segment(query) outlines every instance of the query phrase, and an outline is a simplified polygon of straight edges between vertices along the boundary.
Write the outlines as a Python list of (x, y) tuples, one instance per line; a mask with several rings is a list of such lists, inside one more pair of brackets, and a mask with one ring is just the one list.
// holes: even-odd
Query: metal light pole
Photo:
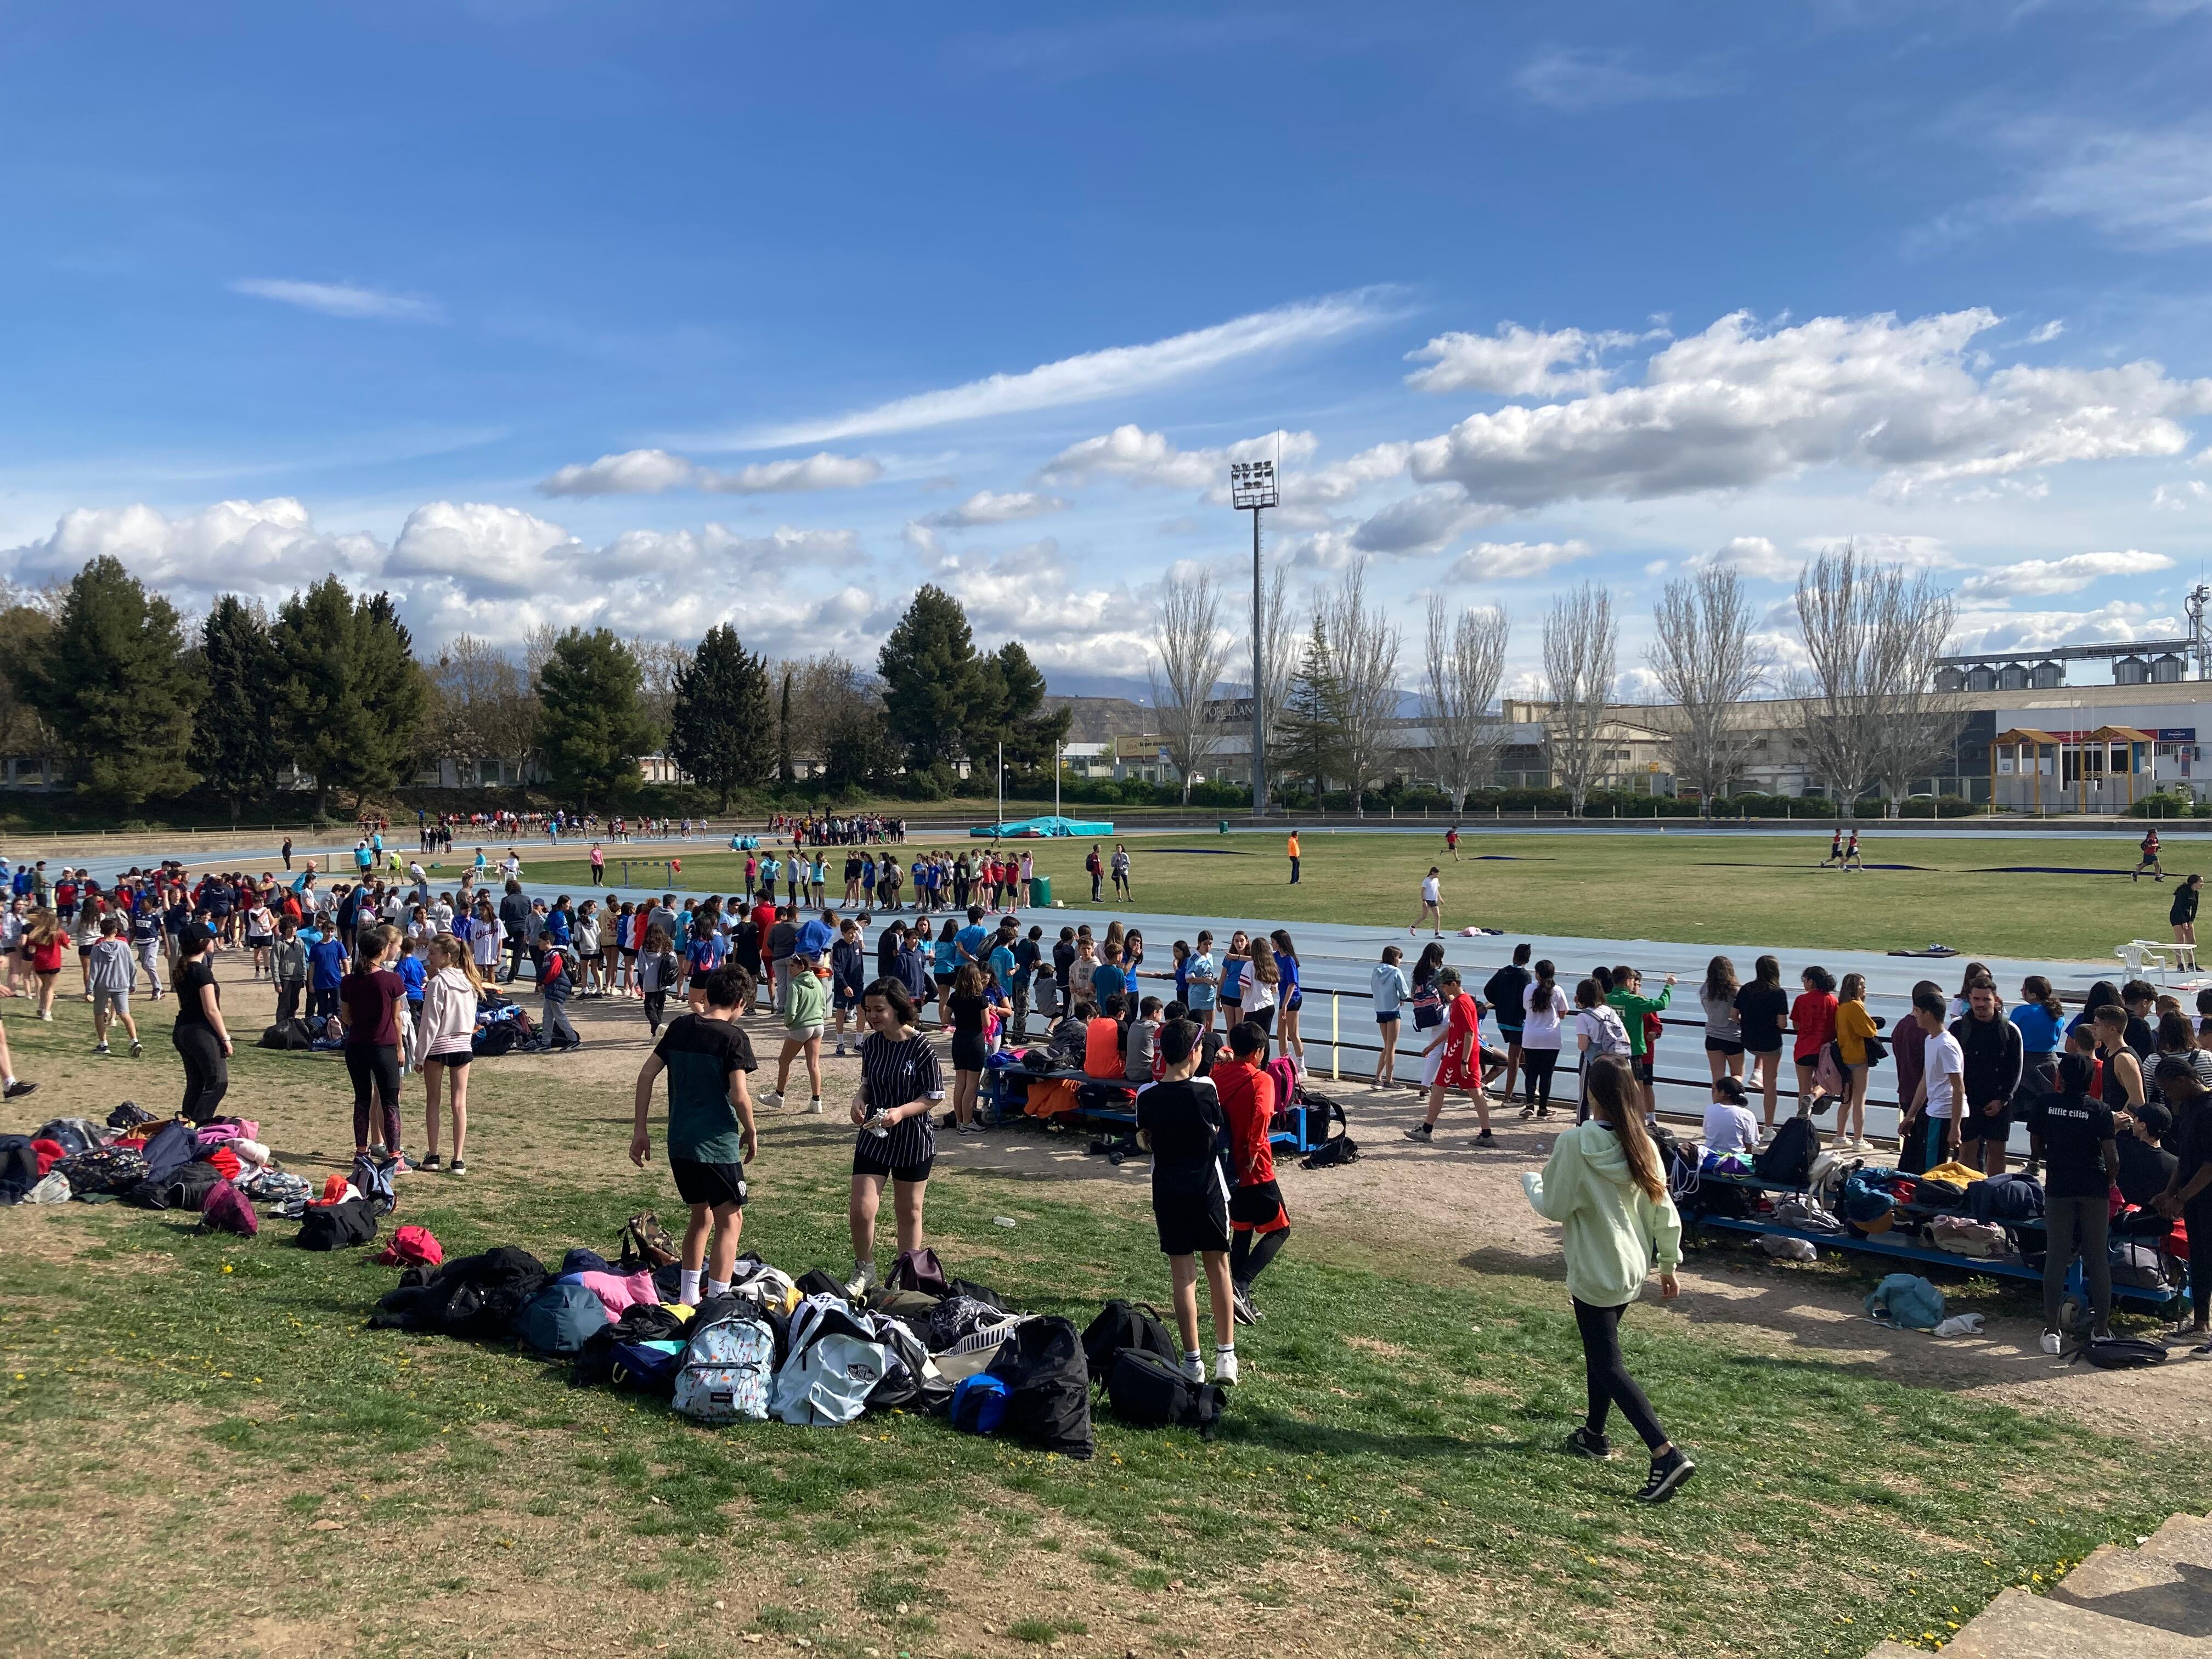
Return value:
[(1005, 821), (1004, 813), (1003, 740), (997, 744), (996, 775), (997, 791), (997, 815), (994, 822), (993, 840), (995, 846), (1000, 837), (1000, 831)]
[(1253, 606), (1250, 737), (1254, 816), (1264, 817), (1267, 806), (1264, 683), (1266, 648), (1262, 591), (1261, 512), (1279, 504), (1275, 465), (1273, 461), (1233, 462), (1231, 466), (1231, 488), (1233, 507), (1252, 513), (1253, 544)]

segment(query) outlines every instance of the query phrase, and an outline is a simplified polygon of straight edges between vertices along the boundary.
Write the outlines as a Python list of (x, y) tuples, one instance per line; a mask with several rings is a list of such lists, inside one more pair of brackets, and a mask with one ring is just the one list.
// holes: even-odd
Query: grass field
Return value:
[[(561, 1371), (515, 1352), (363, 1328), (393, 1270), (289, 1249), (282, 1222), (252, 1242), (201, 1236), (172, 1215), (77, 1205), (0, 1214), (0, 1533), (16, 1587), (0, 1614), (0, 1650), (77, 1653), (723, 1653), (748, 1645), (822, 1655), (1352, 1651), (1637, 1656), (1861, 1655), (1886, 1634), (1930, 1646), (2004, 1585), (2042, 1582), (2100, 1542), (2148, 1532), (2172, 1510), (2212, 1506), (2212, 1460), (2196, 1442), (2158, 1450), (2069, 1413), (2023, 1411), (1644, 1310), (1630, 1321), (1631, 1360), (1703, 1472), (1678, 1504), (1651, 1511), (1626, 1503), (1638, 1467), (1580, 1463), (1556, 1449), (1582, 1398), (1581, 1362), (1563, 1289), (1547, 1278), (1376, 1251), (1348, 1231), (1305, 1227), (1266, 1285), (1270, 1321), (1239, 1340), (1249, 1374), (1218, 1441), (1100, 1425), (1097, 1461), (1072, 1463), (897, 1414), (842, 1431), (700, 1430), (637, 1397), (568, 1388)], [(478, 1066), (469, 1179), (410, 1178), (401, 1218), (430, 1224), (452, 1254), (516, 1243), (551, 1261), (574, 1243), (607, 1249), (629, 1211), (677, 1208), (663, 1169), (640, 1175), (625, 1162), (627, 1078), (640, 1054), (587, 1020), (584, 1055)], [(1084, 1319), (1109, 1294), (1165, 1298), (1164, 1267), (1138, 1203), (964, 1171), (932, 1184), (931, 1233), (949, 1262), (1030, 1309)], [(840, 1262), (849, 1127), (770, 1115), (745, 1240), (789, 1270)], [(82, 1005), (15, 1035), (17, 1070), (48, 1084), (5, 1121), (174, 1096), (166, 1003), (150, 1018), (146, 1062), (85, 1060)], [(343, 1073), (333, 1061), (240, 1050), (233, 1098), (292, 1165), (317, 1178), (349, 1144)]]
[[(1306, 834), (1301, 884), (1289, 886), (1282, 842), (1275, 836), (1176, 832), (1132, 837), (1133, 908), (1285, 924), (1308, 920), (1404, 927), (1417, 912), (1419, 879), (1432, 863), (1443, 864), (1446, 924), (1478, 923), (1518, 933), (1879, 950), (1947, 943), (1970, 955), (2103, 959), (2128, 938), (2166, 939), (2172, 885), (2197, 854), (2176, 848), (2168, 884), (2130, 884), (2133, 847), (2111, 839), (1869, 835), (1863, 842), (1869, 864), (1911, 866), (1845, 875), (1817, 868), (1827, 842), (1812, 836), (1675, 834), (1659, 836), (1486, 835), (1466, 838), (1457, 866), (1443, 854), (1440, 838), (1351, 832)], [(1090, 842), (1026, 843), (1072, 912), (1092, 908), (1082, 866)], [(684, 890), (731, 892), (742, 883), (743, 856), (704, 848), (682, 858)], [(530, 878), (587, 891), (588, 864), (568, 859), (527, 863)], [(2004, 873), (2001, 867), (2039, 866), (2106, 874)], [(831, 894), (842, 891), (842, 854), (832, 861)]]

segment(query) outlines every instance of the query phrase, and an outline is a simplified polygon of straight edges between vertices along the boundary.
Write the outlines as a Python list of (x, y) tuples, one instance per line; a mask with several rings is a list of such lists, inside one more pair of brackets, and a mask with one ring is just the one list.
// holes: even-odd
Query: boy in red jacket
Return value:
[(1230, 1198), (1230, 1212), (1233, 1232), (1230, 1264), (1235, 1317), (1240, 1323), (1255, 1323), (1261, 1316), (1250, 1303), (1250, 1285), (1284, 1246), (1290, 1225), (1275, 1176), (1270, 1131), (1277, 1104), (1276, 1082), (1264, 1067), (1267, 1033), (1256, 1024), (1243, 1021), (1229, 1032), (1230, 1056), (1217, 1060), (1210, 1072), (1231, 1133), (1231, 1170), (1236, 1183)]

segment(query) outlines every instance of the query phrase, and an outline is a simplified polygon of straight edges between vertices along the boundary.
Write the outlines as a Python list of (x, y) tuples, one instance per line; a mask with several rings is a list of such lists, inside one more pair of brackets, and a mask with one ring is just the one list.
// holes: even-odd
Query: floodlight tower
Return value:
[(1261, 512), (1279, 504), (1275, 463), (1270, 460), (1231, 463), (1230, 471), (1232, 507), (1252, 513), (1253, 542), (1253, 605), (1250, 746), (1252, 760), (1253, 811), (1255, 817), (1264, 817), (1268, 805), (1264, 699), (1265, 649), (1261, 563)]

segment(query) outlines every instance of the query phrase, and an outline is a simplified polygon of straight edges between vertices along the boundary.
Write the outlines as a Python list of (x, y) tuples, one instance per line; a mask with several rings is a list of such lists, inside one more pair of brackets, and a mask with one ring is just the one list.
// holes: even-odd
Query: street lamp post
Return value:
[(1250, 740), (1252, 767), (1253, 810), (1255, 817), (1265, 817), (1267, 806), (1264, 684), (1266, 647), (1262, 592), (1261, 512), (1279, 504), (1275, 464), (1269, 460), (1231, 463), (1231, 489), (1234, 508), (1251, 511), (1253, 534), (1253, 605)]

